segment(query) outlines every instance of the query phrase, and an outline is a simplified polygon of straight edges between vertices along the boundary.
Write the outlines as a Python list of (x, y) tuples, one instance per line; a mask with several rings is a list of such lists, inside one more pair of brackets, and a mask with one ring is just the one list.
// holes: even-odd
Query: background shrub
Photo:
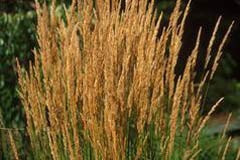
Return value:
[(0, 108), (4, 116), (5, 125), (11, 127), (17, 124), (21, 126), (23, 125), (23, 112), (17, 93), (17, 85), (16, 70), (14, 70), (14, 66), (16, 65), (15, 60), (17, 56), (23, 65), (24, 64), (27, 68), (28, 61), (33, 57), (31, 51), (36, 45), (35, 25), (36, 15), (34, 11), (25, 11), (27, 12), (20, 11), (22, 12), (10, 13), (1, 13), (0, 16)]

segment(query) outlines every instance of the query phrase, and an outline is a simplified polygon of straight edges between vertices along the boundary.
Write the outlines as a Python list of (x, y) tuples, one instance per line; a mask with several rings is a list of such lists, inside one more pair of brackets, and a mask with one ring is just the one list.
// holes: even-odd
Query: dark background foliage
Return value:
[[(207, 111), (209, 107), (221, 97), (225, 97), (225, 101), (219, 111), (232, 111), (240, 107), (240, 102), (239, 98), (240, 94), (240, 76), (239, 72), (240, 66), (239, 60), (240, 44), (239, 46), (240, 36), (239, 20), (240, 18), (240, 6), (237, 0), (192, 0), (191, 11), (187, 21), (186, 29), (184, 37), (184, 45), (182, 49), (182, 54), (183, 60), (193, 47), (194, 42), (199, 26), (203, 27), (202, 43), (201, 52), (204, 53), (215, 24), (219, 16), (222, 15), (222, 23), (217, 38), (222, 37), (226, 30), (233, 20), (235, 20), (235, 24), (233, 31), (225, 49), (225, 52), (220, 66), (214, 79), (206, 90), (208, 95), (205, 100), (203, 111)], [(5, 123), (7, 127), (23, 126), (24, 115), (17, 93), (17, 79), (15, 69), (15, 62), (16, 57), (27, 67), (29, 59), (32, 59), (32, 50), (36, 45), (36, 37), (35, 33), (36, 21), (36, 15), (34, 11), (34, 0), (0, 0), (0, 108), (2, 111)], [(166, 20), (175, 5), (175, 0), (161, 0), (156, 3), (156, 7), (159, 11), (163, 9)], [(59, 0), (58, 4), (66, 3), (69, 4), (71, 0)], [(183, 8), (187, 1), (188, 0), (183, 0)], [(201, 64), (199, 64), (197, 68), (201, 70)]]
[(36, 44), (35, 29), (36, 16), (31, 5), (32, 3), (9, 1), (0, 1), (0, 108), (2, 111), (6, 126), (12, 127), (17, 123), (22, 126), (23, 115), (23, 111), (17, 94), (17, 80), (16, 73), (14, 69), (15, 63), (16, 62), (15, 58), (18, 57), (21, 63), (27, 65), (28, 61), (32, 56), (31, 51)]
[[(210, 83), (209, 88), (207, 93), (206, 104), (204, 111), (208, 110), (210, 105), (217, 101), (218, 97), (225, 97), (224, 103), (218, 110), (219, 112), (224, 111), (234, 111), (240, 107), (240, 99), (239, 101), (240, 93), (240, 71), (239, 73), (240, 67), (240, 55), (239, 57), (240, 47), (239, 43), (240, 39), (240, 29), (239, 25), (240, 15), (240, 0), (192, 0), (191, 11), (187, 24), (185, 35), (185, 41), (183, 49), (185, 51), (187, 51), (193, 47), (193, 43), (191, 43), (196, 35), (199, 26), (203, 26), (202, 46), (201, 51), (202, 49), (203, 54), (210, 38), (212, 31), (217, 20), (219, 16), (222, 16), (222, 22), (217, 37), (218, 38), (222, 37), (225, 32), (232, 21), (236, 21), (234, 27), (230, 37), (224, 49), (224, 53), (219, 67), (215, 76), (214, 80)], [(220, 43), (219, 39), (217, 43)]]

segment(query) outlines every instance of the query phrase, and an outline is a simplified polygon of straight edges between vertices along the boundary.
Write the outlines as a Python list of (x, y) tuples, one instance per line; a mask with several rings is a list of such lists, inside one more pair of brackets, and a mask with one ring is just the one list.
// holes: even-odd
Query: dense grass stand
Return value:
[[(56, 15), (56, 6), (54, 0), (49, 8), (46, 4), (36, 3), (38, 24), (37, 28), (39, 48), (34, 51), (34, 62), (30, 63), (28, 72), (18, 64), (20, 95), (26, 113), (28, 138), (31, 143), (28, 155), (35, 159), (74, 160), (81, 159), (123, 160), (130, 159), (152, 159), (173, 160), (204, 159), (210, 155), (210, 159), (223, 159), (228, 155), (227, 153), (231, 139), (224, 141), (224, 135), (221, 142), (214, 146), (213, 156), (208, 154), (204, 145), (206, 138), (202, 135), (202, 130), (210, 116), (223, 99), (221, 98), (212, 108), (206, 116), (200, 116), (199, 111), (202, 101), (204, 86), (213, 76), (221, 56), (223, 47), (231, 30), (232, 25), (228, 28), (216, 53), (212, 54), (212, 49), (221, 18), (217, 22), (206, 50), (204, 69), (200, 81), (195, 81), (196, 74), (201, 74), (195, 72), (202, 30), (199, 29), (194, 48), (186, 61), (184, 70), (176, 76), (177, 64), (181, 58), (180, 53), (185, 21), (189, 11), (190, 1), (183, 12), (180, 8), (181, 1), (177, 0), (176, 5), (171, 15), (167, 26), (161, 25), (163, 14), (157, 15), (154, 6), (154, 1), (138, 0), (126, 1), (123, 9), (118, 1), (80, 1), (73, 0), (71, 7), (65, 10), (63, 19)], [(13, 156), (20, 157), (15, 147)]]

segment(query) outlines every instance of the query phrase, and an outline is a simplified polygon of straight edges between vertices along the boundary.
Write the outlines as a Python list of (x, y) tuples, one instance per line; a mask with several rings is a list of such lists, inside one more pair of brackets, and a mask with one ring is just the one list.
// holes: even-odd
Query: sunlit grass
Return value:
[[(60, 19), (55, 13), (56, 7), (54, 1), (49, 9), (46, 5), (37, 4), (38, 23), (37, 28), (39, 49), (34, 52), (35, 60), (30, 65), (30, 69), (26, 71), (18, 65), (20, 95), (26, 114), (28, 135), (30, 139), (33, 159), (101, 159), (105, 160), (146, 159), (178, 160), (183, 159), (200, 159), (204, 149), (201, 144), (201, 132), (210, 116), (223, 99), (219, 100), (205, 117), (199, 114), (204, 90), (204, 84), (211, 80), (217, 67), (224, 45), (232, 27), (231, 25), (224, 36), (215, 56), (211, 56), (216, 34), (220, 23), (219, 19), (213, 32), (212, 37), (206, 50), (205, 68), (200, 81), (196, 82), (196, 74), (195, 70), (198, 56), (202, 29), (200, 28), (195, 41), (195, 45), (186, 62), (184, 71), (179, 75), (175, 75), (177, 63), (181, 60), (180, 53), (185, 21), (189, 11), (190, 1), (183, 12), (180, 8), (181, 0), (177, 1), (167, 26), (162, 26), (162, 14), (158, 17), (154, 8), (154, 1), (148, 2), (144, 0), (127, 1), (124, 7), (118, 4), (118, 1), (104, 2), (98, 0), (94, 3), (87, 1), (73, 1), (71, 7), (65, 11), (66, 20)], [(220, 159), (225, 157), (224, 150), (215, 155)]]

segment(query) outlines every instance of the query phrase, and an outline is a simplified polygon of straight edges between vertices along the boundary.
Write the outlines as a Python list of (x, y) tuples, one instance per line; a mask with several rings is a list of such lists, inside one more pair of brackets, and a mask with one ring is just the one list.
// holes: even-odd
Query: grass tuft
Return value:
[[(217, 50), (217, 53), (212, 54), (212, 48), (221, 18), (217, 22), (206, 51), (205, 67), (200, 80), (196, 82), (196, 66), (202, 31), (201, 27), (195, 41), (195, 45), (186, 62), (183, 72), (177, 75), (177, 63), (181, 60), (180, 51), (182, 46), (185, 22), (189, 12), (190, 0), (184, 11), (180, 9), (181, 1), (177, 0), (176, 5), (171, 15), (167, 26), (163, 26), (162, 21), (163, 13), (159, 17), (154, 7), (154, 1), (138, 0), (125, 1), (125, 7), (121, 5), (124, 1), (103, 1), (97, 0), (93, 2), (85, 0), (79, 1), (73, 0), (71, 7), (65, 10), (65, 21), (58, 17), (55, 12), (55, 0), (49, 8), (44, 4), (36, 3), (38, 22), (37, 28), (39, 48), (34, 51), (34, 62), (30, 62), (30, 67), (27, 72), (18, 64), (20, 95), (26, 113), (27, 125), (27, 130), (31, 143), (34, 159), (68, 159), (72, 160), (91, 159), (117, 160), (134, 159), (160, 159), (164, 160), (185, 159), (200, 159), (203, 149), (201, 145), (201, 132), (212, 113), (222, 100), (218, 101), (207, 115), (203, 116), (199, 113), (203, 98), (204, 86), (214, 76), (226, 40), (230, 33), (232, 26), (230, 26)], [(224, 159), (231, 139), (230, 138), (223, 152), (216, 155)]]

